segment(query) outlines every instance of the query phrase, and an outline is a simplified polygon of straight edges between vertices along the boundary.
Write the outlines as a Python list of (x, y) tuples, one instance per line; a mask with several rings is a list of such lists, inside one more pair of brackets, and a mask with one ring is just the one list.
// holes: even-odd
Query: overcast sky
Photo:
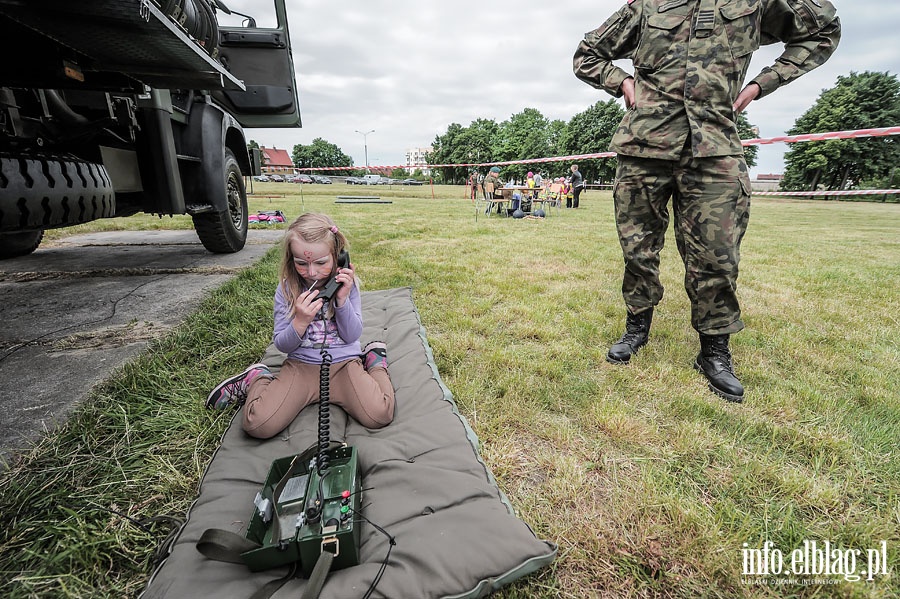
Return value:
[[(363, 131), (375, 130), (366, 136), (370, 165), (403, 165), (407, 148), (427, 146), (453, 122), (467, 127), (477, 117), (500, 122), (527, 108), (536, 108), (547, 118), (566, 120), (609, 96), (577, 80), (572, 73), (572, 54), (585, 33), (599, 25), (626, 0), (601, 0), (590, 3), (540, 0), (509, 2), (474, 1), (346, 0), (339, 2), (287, 0), (295, 68), (298, 80), (303, 128), (247, 130), (247, 135), (262, 145), (290, 149), (319, 137), (337, 145), (359, 165), (365, 164)], [(843, 40), (829, 63), (750, 106), (747, 115), (763, 137), (783, 135), (803, 112), (811, 107), (823, 89), (833, 87), (838, 76), (867, 70), (898, 74), (900, 63), (900, 3), (890, 0), (834, 1), (843, 25)], [(784, 144), (762, 146), (754, 174), (783, 172)], [(258, 16), (266, 13), (273, 0), (225, 0), (230, 8)], [(758, 50), (751, 65), (748, 79), (773, 62), (782, 49), (779, 44)], [(620, 65), (632, 73), (629, 62)]]

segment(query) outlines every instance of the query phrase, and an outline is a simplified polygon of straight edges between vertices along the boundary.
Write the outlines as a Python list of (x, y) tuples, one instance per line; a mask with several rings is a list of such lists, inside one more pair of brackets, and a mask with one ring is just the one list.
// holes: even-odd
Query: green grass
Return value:
[[(523, 519), (561, 549), (554, 565), (498, 593), (504, 599), (566, 597), (895, 597), (900, 595), (900, 355), (897, 305), (900, 287), (900, 205), (756, 199), (743, 249), (739, 292), (747, 329), (732, 339), (737, 371), (748, 390), (744, 405), (729, 405), (712, 395), (690, 365), (698, 349), (682, 284), (683, 272), (672, 238), (664, 250), (662, 279), (668, 291), (655, 316), (651, 341), (626, 368), (605, 363), (607, 346), (621, 334), (624, 316), (620, 293), (622, 262), (607, 192), (582, 195), (583, 208), (539, 221), (478, 217), (459, 188), (403, 188), (303, 187), (257, 183), (257, 192), (287, 196), (252, 199), (251, 210), (282, 209), (292, 218), (303, 209), (331, 213), (351, 241), (351, 255), (366, 290), (411, 285), (442, 377), (480, 438), (483, 457)], [(0, 597), (119, 597), (136, 595), (147, 581), (153, 548), (167, 531), (161, 523), (143, 530), (130, 521), (160, 514), (184, 515), (228, 418), (201, 408), (209, 387), (259, 357), (269, 340), (277, 255), (271, 251), (261, 263), (210, 295), (188, 322), (155, 342), (145, 354), (116, 373), (56, 433), (43, 439), (0, 479)], [(741, 583), (742, 543), (757, 549), (768, 539), (788, 555), (806, 539), (864, 550), (888, 542), (889, 577), (829, 585), (760, 587)], [(187, 218), (102, 220), (105, 228), (190, 227)], [(393, 205), (334, 205), (335, 194), (373, 195), (392, 198)]]

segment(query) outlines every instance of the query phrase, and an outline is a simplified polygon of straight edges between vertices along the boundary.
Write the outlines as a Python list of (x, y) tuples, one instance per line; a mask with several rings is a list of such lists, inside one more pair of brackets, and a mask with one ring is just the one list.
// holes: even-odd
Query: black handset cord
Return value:
[(327, 325), (325, 314), (327, 304), (323, 304), (321, 313), (322, 317), (324, 334), (321, 349), (320, 380), (319, 384), (320, 390), (318, 420), (318, 441), (317, 470), (321, 479), (328, 467), (328, 450), (330, 442), (330, 368), (333, 358), (327, 348)]
[(328, 468), (329, 457), (327, 452), (330, 444), (330, 368), (333, 358), (327, 349), (327, 325), (325, 313), (327, 307), (323, 304), (320, 314), (323, 324), (323, 338), (320, 350), (322, 361), (320, 367), (319, 402), (317, 436), (316, 470), (318, 474), (318, 485), (316, 497), (307, 506), (306, 515), (309, 522), (315, 522), (319, 519), (324, 502), (324, 478)]
[[(333, 358), (327, 349), (327, 337), (326, 308), (324, 304), (320, 313), (322, 318), (324, 335), (320, 353), (322, 360), (320, 367), (320, 389), (318, 421), (317, 471), (319, 476), (315, 516), (317, 519), (321, 514), (320, 509), (324, 502), (324, 492), (323, 487), (324, 475), (327, 470), (329, 457), (327, 452), (330, 442), (330, 368)], [(387, 552), (378, 572), (364, 595), (364, 599), (369, 599), (380, 581), (386, 569), (392, 549), (396, 542), (395, 538), (382, 528), (369, 520), (359, 512), (355, 513), (387, 537), (389, 541)]]
[(321, 353), (322, 361), (320, 368), (320, 391), (318, 419), (318, 443), (317, 470), (321, 478), (328, 467), (328, 455), (327, 451), (330, 443), (330, 394), (329, 390), (330, 382), (330, 368), (333, 358), (323, 345)]

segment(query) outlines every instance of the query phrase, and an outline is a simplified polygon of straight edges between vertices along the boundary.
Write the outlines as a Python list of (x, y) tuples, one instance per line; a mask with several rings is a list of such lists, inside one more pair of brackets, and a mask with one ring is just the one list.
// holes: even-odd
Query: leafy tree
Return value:
[(337, 145), (328, 142), (321, 138), (315, 138), (310, 145), (306, 145), (298, 144), (294, 146), (292, 153), (292, 159), (296, 167), (301, 168), (309, 168), (333, 166), (352, 166), (353, 162), (351, 157), (343, 153)]
[(502, 141), (502, 133), (499, 126), (495, 121), (488, 119), (475, 119), (466, 130), (461, 139), (463, 145), (459, 153), (460, 163), (478, 163), (494, 161), (498, 160), (495, 147)]
[[(572, 117), (565, 129), (560, 141), (560, 154), (588, 154), (608, 151), (612, 137), (625, 113), (623, 108), (615, 100), (611, 99), (605, 102), (599, 101), (586, 110)], [(611, 180), (615, 174), (615, 159), (582, 160), (578, 167), (586, 181), (601, 180)], [(565, 171), (569, 166), (565, 163), (559, 163)]]
[[(786, 190), (843, 189), (857, 185), (862, 181), (884, 179), (900, 162), (900, 144), (895, 138), (860, 138), (819, 142), (801, 142), (793, 144), (785, 156), (786, 171), (780, 187)], [(900, 83), (894, 74), (874, 72), (852, 73), (848, 76), (839, 76), (835, 87), (822, 92), (814, 105), (802, 115), (788, 133), (790, 135), (894, 126), (900, 119)]]
[[(457, 123), (452, 123), (445, 134), (437, 136), (432, 144), (432, 151), (426, 157), (428, 164), (467, 164), (489, 162), (498, 160), (495, 148), (501, 141), (502, 137), (500, 129), (494, 121), (486, 119), (476, 119), (467, 128)], [(460, 183), (465, 182), (471, 167), (448, 167), (435, 170), (435, 176), (440, 181), (448, 183)]]
[[(523, 160), (548, 156), (551, 148), (549, 122), (536, 108), (526, 108), (520, 113), (512, 115), (508, 121), (504, 121), (500, 126), (501, 134), (495, 146), (495, 161), (506, 161)], [(523, 181), (527, 172), (533, 168), (529, 163), (519, 165), (509, 165), (501, 170), (501, 178), (514, 178)]]
[[(464, 129), (459, 123), (451, 123), (446, 133), (442, 135), (438, 135), (432, 143), (432, 151), (426, 155), (426, 162), (429, 164), (455, 164), (460, 162), (453, 158), (459, 153), (459, 141)], [(465, 169), (461, 167), (446, 167), (438, 169), (440, 178), (446, 183), (457, 183), (462, 175), (463, 179)]]
[(564, 142), (567, 135), (568, 127), (566, 122), (559, 119), (555, 119), (549, 123), (548, 130), (549, 152), (549, 156), (559, 156), (565, 154), (564, 146)]

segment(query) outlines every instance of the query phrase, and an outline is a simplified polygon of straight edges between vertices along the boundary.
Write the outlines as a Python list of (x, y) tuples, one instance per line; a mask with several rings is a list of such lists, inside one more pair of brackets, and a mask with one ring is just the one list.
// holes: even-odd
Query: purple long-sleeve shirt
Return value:
[(276, 290), (274, 298), (274, 324), (273, 343), (278, 350), (287, 354), (289, 358), (306, 363), (321, 364), (321, 346), (325, 343), (334, 363), (340, 362), (359, 357), (361, 351), (360, 342), (363, 326), (361, 315), (361, 302), (358, 287), (354, 284), (349, 296), (341, 307), (334, 306), (333, 318), (323, 319), (320, 312), (302, 335), (293, 327), (289, 306), (284, 296), (281, 284)]

